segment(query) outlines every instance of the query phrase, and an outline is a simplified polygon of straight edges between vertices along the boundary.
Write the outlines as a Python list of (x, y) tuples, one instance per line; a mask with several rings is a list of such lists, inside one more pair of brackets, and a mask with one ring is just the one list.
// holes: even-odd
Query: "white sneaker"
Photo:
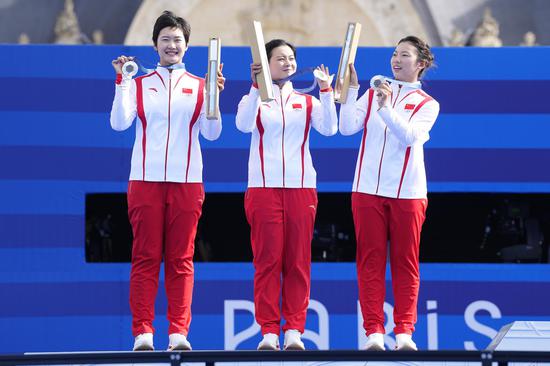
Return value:
[(133, 346), (133, 351), (152, 351), (154, 350), (153, 339), (153, 333), (142, 333), (135, 337), (134, 348)]
[(381, 333), (373, 333), (368, 336), (366, 344), (364, 348), (364, 350), (369, 351), (383, 351), (385, 350), (384, 343), (384, 335)]
[(185, 335), (177, 333), (174, 333), (169, 335), (169, 342), (168, 351), (188, 351), (192, 350), (191, 344), (190, 343), (187, 339)]
[(278, 350), (280, 349), (279, 342), (279, 335), (271, 333), (265, 333), (262, 340), (258, 345), (257, 350)]
[(305, 348), (304, 344), (301, 339), (301, 334), (298, 330), (290, 329), (285, 332), (284, 337), (284, 350), (305, 350)]
[(412, 339), (412, 335), (404, 333), (401, 333), (396, 335), (396, 350), (401, 351), (416, 351), (418, 350), (416, 345), (413, 341)]

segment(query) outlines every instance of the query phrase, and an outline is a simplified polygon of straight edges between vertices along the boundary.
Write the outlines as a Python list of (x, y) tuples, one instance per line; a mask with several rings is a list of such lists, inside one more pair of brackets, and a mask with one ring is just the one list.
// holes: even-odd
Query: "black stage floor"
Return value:
[(234, 363), (294, 362), (313, 363), (321, 362), (325, 365), (330, 362), (350, 362), (363, 365), (367, 362), (382, 362), (386, 363), (399, 362), (425, 362), (445, 364), (449, 362), (464, 363), (478, 363), (482, 366), (491, 366), (496, 362), (500, 366), (506, 366), (510, 362), (541, 362), (550, 363), (550, 352), (514, 351), (419, 351), (415, 352), (407, 351), (400, 352), (394, 351), (381, 352), (349, 350), (311, 351), (204, 351), (175, 352), (158, 351), (152, 352), (86, 352), (32, 353), (8, 355), (0, 355), (0, 365), (61, 365), (90, 364), (123, 364), (162, 363), (178, 366), (184, 363), (203, 363), (207, 366), (214, 366), (215, 362)]

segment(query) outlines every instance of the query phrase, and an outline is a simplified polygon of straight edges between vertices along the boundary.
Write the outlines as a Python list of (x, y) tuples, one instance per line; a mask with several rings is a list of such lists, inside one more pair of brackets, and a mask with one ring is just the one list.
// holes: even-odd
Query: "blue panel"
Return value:
[[(540, 93), (544, 93), (544, 87), (549, 82), (541, 80), (493, 80), (489, 81), (475, 80), (464, 80), (446, 81), (434, 80), (426, 83), (424, 89), (440, 103), (441, 113), (491, 113), (495, 114), (518, 113), (528, 114), (535, 113), (550, 113), (550, 106), (546, 102), (546, 98)], [(528, 90), (537, 94), (520, 103), (517, 99), (517, 90)]]
[(0, 145), (9, 146), (58, 146), (101, 147), (132, 148), (136, 132), (133, 127), (123, 132), (115, 132), (110, 126), (109, 120), (110, 116), (108, 111), (104, 113), (84, 113), (16, 111), (0, 111)]
[[(22, 318), (0, 318), (0, 327), (8, 334), (25, 334), (40, 333), (50, 335), (39, 342), (25, 342), (13, 337), (5, 339), (3, 344), (9, 352), (0, 350), (1, 353), (90, 351), (119, 351), (130, 350), (133, 343), (130, 327), (130, 316), (97, 316), (79, 317), (61, 316), (59, 317)], [(464, 341), (472, 341), (477, 349), (483, 349), (489, 344), (490, 338), (469, 329), (464, 323), (463, 316), (439, 315), (437, 323), (439, 330), (439, 349), (456, 350), (464, 349)], [(198, 315), (193, 317), (189, 337), (194, 350), (204, 350), (223, 349), (224, 343), (222, 335), (224, 331), (223, 316), (211, 316)], [(357, 349), (357, 318), (352, 315), (333, 315), (331, 319), (329, 331), (329, 345), (331, 349)], [(165, 316), (158, 316), (154, 324), (156, 330), (155, 345), (157, 349), (165, 349), (167, 345), (167, 321)], [(517, 319), (506, 315), (498, 319), (492, 319), (486, 316), (478, 316), (477, 319), (493, 329), (498, 329), (500, 325), (510, 323)], [(416, 343), (423, 349), (427, 349), (427, 331), (424, 325), (425, 317), (418, 317), (422, 323), (415, 334)], [(253, 350), (261, 339), (259, 333), (240, 343), (237, 349), (244, 350)], [(246, 315), (236, 316), (236, 330), (240, 331), (251, 324), (251, 318)], [(444, 337), (445, 331), (451, 329), (465, 337)], [(308, 350), (317, 348), (312, 342), (305, 340)], [(530, 317), (534, 321), (547, 319), (543, 317)], [(317, 324), (308, 322), (307, 329), (311, 329)], [(71, 335), (71, 342), (65, 342), (67, 333)]]
[(520, 183), (514, 182), (439, 182), (428, 182), (428, 192), (438, 193), (443, 192), (474, 192), (497, 193), (546, 193), (550, 192), (550, 183), (522, 182)]
[[(114, 82), (105, 80), (61, 78), (57, 79), (33, 78), (7, 78), (0, 78), (0, 82), (6, 90), (10, 90), (9, 94), (0, 99), (0, 110), (13, 111), (37, 111), (99, 113), (110, 111), (114, 95)], [(30, 83), (33, 88), (28, 88)]]
[[(128, 265), (82, 265), (64, 271), (65, 278), (54, 276), (56, 269), (42, 274), (39, 282), (1, 282), (0, 289), (3, 305), (0, 309), (0, 327), (13, 335), (0, 345), (0, 353), (19, 351), (57, 351), (110, 349), (119, 347), (126, 349), (131, 343), (127, 282)], [(503, 325), (517, 319), (548, 320), (546, 307), (550, 286), (550, 270), (545, 265), (471, 265), (423, 264), (421, 270), (423, 278), (418, 306), (419, 314), (415, 339), (421, 348), (426, 349), (428, 338), (438, 335), (438, 349), (464, 349), (464, 342), (472, 341), (477, 348), (484, 348), (491, 338), (477, 328), (473, 328), (476, 322), (495, 332)], [(252, 302), (252, 264), (197, 264), (197, 276), (193, 304), (193, 319), (190, 338), (196, 349), (222, 349), (224, 342), (224, 328), (228, 326), (228, 318), (224, 317), (226, 301)], [(333, 349), (357, 348), (357, 334), (362, 332), (358, 326), (357, 313), (357, 291), (353, 263), (345, 264), (314, 264), (311, 298), (327, 311), (329, 326), (329, 346)], [(165, 314), (166, 302), (161, 282), (156, 308), (157, 314), (155, 325), (157, 332), (155, 339), (157, 345), (165, 343), (167, 326)], [(55, 324), (55, 329), (62, 328), (62, 333), (52, 330), (49, 334), (55, 335), (55, 340), (38, 345), (46, 348), (38, 349), (28, 345), (24, 336), (30, 332), (45, 332)], [(70, 281), (70, 273), (81, 273), (86, 268), (92, 268), (99, 280), (104, 272), (116, 277), (117, 270), (122, 275), (118, 281), (93, 281), (91, 277), (79, 282), (78, 277)], [(252, 323), (252, 316), (248, 311), (237, 311), (235, 318), (235, 330), (242, 331)], [(310, 310), (306, 328), (313, 331), (319, 331), (319, 316)], [(252, 349), (260, 339), (258, 333), (242, 343), (238, 349)], [(393, 298), (389, 289), (386, 299), (391, 310)], [(433, 310), (427, 311), (428, 300), (436, 306)], [(438, 316), (430, 321), (425, 316), (429, 313)], [(315, 344), (308, 342), (308, 347), (315, 348)], [(536, 283), (529, 282), (529, 278), (537, 279)], [(74, 342), (85, 342), (76, 347)], [(103, 331), (106, 337), (97, 337)]]
[(87, 263), (85, 257), (84, 239), (80, 247), (70, 248), (65, 247), (49, 248), (0, 248), (0, 283), (13, 284), (17, 283), (38, 285), (42, 283), (52, 284), (82, 282), (128, 282), (130, 272), (130, 263)]
[[(114, 79), (114, 72), (110, 61), (122, 54), (136, 56), (149, 66), (156, 63), (158, 56), (151, 46), (91, 46), (23, 45), (3, 45), (0, 49), (0, 57), (4, 66), (0, 72), (0, 77), (41, 77), (56, 78), (68, 75), (80, 79)], [(434, 52), (437, 66), (428, 72), (427, 78), (437, 80), (550, 80), (550, 74), (547, 67), (548, 47), (455, 48), (442, 48), (434, 47)], [(367, 79), (366, 75), (390, 74), (390, 58), (394, 48), (368, 47), (359, 47), (356, 58), (356, 65), (360, 77)], [(224, 73), (229, 79), (242, 80), (250, 80), (249, 65), (251, 61), (251, 53), (249, 47), (222, 47), (222, 60), (224, 64)], [(338, 69), (341, 47), (298, 47), (298, 67), (315, 66), (323, 62), (334, 72)], [(192, 41), (184, 60), (190, 72), (202, 76), (206, 73), (207, 55), (207, 47), (193, 46)], [(48, 60), (47, 67), (36, 67), (35, 59)], [(493, 60), (500, 60), (497, 65)], [(35, 57), (27, 57), (31, 53)]]
[[(0, 72), (0, 77), (37, 78), (57, 78), (69, 75), (76, 79), (95, 79), (100, 78), (113, 81), (115, 77), (115, 73), (110, 61), (123, 54), (137, 56), (145, 61), (150, 60), (155, 64), (158, 57), (152, 47), (96, 46), (37, 45), (1, 45), (0, 50), (0, 57), (5, 65)], [(41, 64), (37, 65), (36, 60), (44, 60)], [(29, 57), (30, 53), (34, 57)]]
[[(49, 180), (114, 181), (118, 182), (126, 180), (129, 174), (130, 150), (113, 148), (31, 147), (0, 146), (0, 153), (4, 158), (0, 163), (0, 179), (24, 180), (29, 179)], [(550, 149), (426, 149), (425, 156), (428, 177), (431, 182), (451, 181), (510, 182), (550, 182), (550, 170), (541, 168), (545, 167), (550, 158)], [(223, 149), (207, 149), (203, 152), (204, 168), (203, 179), (207, 182), (245, 182), (247, 178), (248, 149)], [(313, 149), (311, 151), (318, 175), (318, 180), (322, 182), (351, 182), (357, 158), (357, 149)]]
[(550, 170), (545, 168), (550, 160), (550, 150), (546, 149), (428, 149), (425, 154), (426, 168), (429, 181), (436, 182), (444, 181), (511, 182), (550, 182)]
[[(0, 328), (12, 336), (3, 338), (3, 343), (0, 347), (0, 353), (7, 353), (12, 354), (30, 352), (68, 352), (108, 350), (115, 351), (131, 350), (133, 343), (130, 327), (131, 321), (129, 316), (64, 316), (48, 317), (44, 316), (35, 318), (19, 317), (0, 318)], [(29, 342), (27, 337), (31, 334), (37, 334), (48, 335), (40, 337), (40, 342)], [(158, 336), (158, 346), (165, 347), (166, 341)], [(19, 338), (18, 334), (25, 335)]]
[[(531, 114), (536, 113), (550, 113), (550, 106), (546, 103), (545, 94), (547, 81), (539, 80), (493, 80), (489, 81), (471, 80), (459, 80), (453, 81), (434, 80), (425, 83), (425, 90), (441, 104), (441, 113), (490, 113), (494, 114), (517, 113)], [(49, 79), (38, 78), (34, 79), (16, 78), (0, 78), (0, 82), (6, 90), (11, 91), (0, 100), (0, 110), (13, 111), (79, 112), (94, 113), (104, 113), (110, 111), (114, 95), (114, 81), (87, 79), (73, 79), (69, 78)], [(234, 114), (243, 95), (248, 94), (250, 86), (250, 81), (230, 80), (220, 96), (220, 108), (223, 113)], [(530, 97), (521, 103), (517, 102), (514, 90), (530, 90)], [(368, 81), (363, 80), (361, 85), (368, 85)], [(308, 84), (296, 83), (298, 87)], [(32, 88), (27, 87), (28, 83), (32, 83)], [(486, 97), (491, 94), (491, 98)]]
[[(130, 263), (86, 263), (84, 257), (84, 244), (79, 248), (56, 248), (54, 252), (46, 248), (35, 248), (31, 250), (5, 249), (0, 247), (0, 267), (3, 272), (0, 283), (36, 283), (87, 282), (115, 282), (128, 280), (130, 271)], [(420, 263), (421, 281), (432, 282), (478, 282), (482, 283), (495, 282), (520, 283), (525, 282), (542, 283), (550, 281), (550, 266), (543, 264), (470, 264), (464, 263), (454, 264)], [(254, 272), (252, 263), (195, 263), (195, 281), (248, 281), (253, 278)], [(355, 263), (312, 263), (312, 278), (317, 281), (355, 281), (357, 276)], [(386, 281), (391, 279), (389, 266), (386, 270)], [(162, 267), (160, 277), (164, 276)]]
[(124, 177), (124, 179), (118, 182), (81, 181), (33, 180), (0, 180), (0, 214), (9, 215), (41, 215), (46, 214), (69, 215), (84, 215), (85, 209), (85, 197), (86, 193), (126, 193), (128, 184), (127, 177)]
[[(129, 314), (129, 309), (126, 303), (129, 285), (125, 280), (117, 282), (88, 282), (42, 283), (38, 286), (32, 283), (0, 283), (0, 294), (3, 299), (0, 317), (25, 316), (29, 317), (40, 316), (87, 316)], [(421, 281), (419, 304), (423, 304), (430, 299), (438, 298), (438, 310), (446, 314), (459, 314), (471, 303), (480, 299), (498, 304), (504, 314), (522, 314), (526, 312), (532, 316), (546, 316), (548, 312), (546, 303), (550, 289), (550, 282), (527, 283), (507, 282)], [(225, 299), (253, 299), (253, 283), (251, 279), (240, 281), (196, 281), (193, 298), (193, 312), (197, 314), (222, 314)], [(311, 290), (311, 298), (321, 302), (331, 314), (351, 314), (356, 312), (357, 292), (357, 284), (356, 280), (344, 281), (325, 281), (313, 280)], [(155, 308), (158, 314), (166, 314), (167, 302), (163, 291), (159, 291)], [(393, 294), (388, 290), (385, 300), (393, 304)], [(419, 314), (426, 314), (426, 308), (419, 306)], [(527, 311), (524, 302), (528, 297), (530, 305)], [(386, 282), (386, 288), (391, 289), (391, 282)], [(158, 288), (163, 289), (164, 285), (161, 281)]]
[(434, 126), (430, 132), (430, 139), (424, 147), (429, 148), (529, 148), (550, 149), (550, 139), (546, 138), (550, 135), (550, 114), (440, 114)]
[[(112, 130), (109, 124), (109, 113), (30, 112), (10, 111), (0, 111), (0, 145), (7, 146), (18, 146), (83, 147), (132, 148), (135, 136), (135, 130), (134, 125), (126, 131), (120, 132)], [(203, 148), (240, 148), (249, 149), (251, 134), (238, 131), (235, 125), (235, 114), (222, 114), (223, 128), (221, 136), (218, 140), (212, 141), (200, 138), (200, 143)], [(313, 129), (310, 135), (310, 146), (328, 148), (347, 147), (353, 148), (359, 146), (361, 136), (360, 132), (351, 137), (339, 135), (328, 137), (321, 135)]]
[(76, 215), (0, 215), (0, 248), (22, 248), (45, 247), (53, 248), (62, 247), (77, 247), (82, 248), (84, 243), (85, 228), (84, 217)]
[[(84, 205), (87, 192), (126, 192), (134, 128), (120, 134), (111, 130), (108, 123), (114, 88), (114, 73), (109, 61), (121, 54), (135, 55), (152, 64), (157, 56), (151, 47), (87, 46), (0, 46), (0, 81), (5, 92), (0, 100), (0, 300), (0, 329), (11, 337), (0, 343), (0, 352), (128, 349), (131, 345), (128, 293), (129, 264), (89, 264), (84, 257)], [(546, 65), (550, 52), (548, 47), (487, 49), (461, 48), (434, 49), (439, 67), (430, 71), (424, 87), (440, 102), (442, 112), (425, 150), (430, 192), (550, 192), (550, 139), (550, 105), (545, 98), (550, 73)], [(463, 349), (468, 340), (480, 349), (488, 344), (490, 336), (472, 327), (472, 319), (493, 330), (516, 319), (549, 320), (547, 310), (550, 281), (549, 265), (471, 265), (425, 264), (421, 266), (422, 281), (416, 339), (422, 349), (439, 328), (439, 349)], [(227, 85), (220, 98), (225, 128), (217, 142), (203, 141), (206, 192), (242, 192), (246, 187), (250, 135), (237, 132), (234, 121), (238, 101), (250, 89), (249, 68), (250, 50), (245, 47), (224, 47), (222, 51)], [(224, 303), (232, 300), (252, 302), (253, 264), (200, 263), (196, 267), (196, 285), (190, 338), (196, 349), (223, 349), (225, 328)], [(350, 263), (312, 265), (312, 295), (328, 312), (331, 348), (357, 348), (357, 291), (355, 265)], [(326, 138), (312, 131), (310, 139), (320, 192), (350, 192), (361, 134)], [(390, 48), (360, 48), (356, 60), (363, 92), (372, 74), (389, 74)], [(341, 52), (339, 47), (298, 49), (299, 67), (324, 63), (335, 72)], [(206, 47), (190, 47), (185, 60), (190, 71), (201, 76), (206, 72)], [(161, 282), (157, 312), (157, 347), (165, 347), (167, 327), (165, 297)], [(252, 315), (241, 310), (236, 317), (236, 329), (242, 330), (252, 323)], [(428, 324), (427, 301), (437, 302), (437, 324)], [(49, 334), (39, 345), (28, 345), (28, 334)], [(238, 346), (242, 349), (253, 349), (259, 340), (258, 333)], [(307, 329), (318, 330), (318, 317), (309, 314)], [(518, 90), (529, 90), (529, 99), (518, 101)], [(46, 67), (36, 67), (36, 60), (47, 60)], [(392, 304), (392, 294), (388, 289), (387, 301)], [(306, 79), (295, 84), (308, 85)]]
[(0, 179), (14, 179), (23, 180), (27, 179), (56, 180), (84, 180), (107, 181), (118, 181), (127, 180), (129, 175), (131, 150), (127, 149), (106, 148), (52, 147), (42, 147), (26, 146), (22, 147), (10, 146), (0, 146), (0, 153), (4, 158), (0, 163)]

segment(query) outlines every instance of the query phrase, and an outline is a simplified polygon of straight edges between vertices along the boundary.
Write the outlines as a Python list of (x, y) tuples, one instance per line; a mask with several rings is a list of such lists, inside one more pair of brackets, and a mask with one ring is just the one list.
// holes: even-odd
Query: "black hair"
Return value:
[(165, 10), (157, 19), (154, 25), (152, 39), (155, 46), (157, 45), (157, 41), (161, 30), (167, 27), (181, 29), (184, 35), (185, 41), (188, 46), (190, 36), (191, 28), (189, 23), (184, 19), (175, 15), (175, 14), (170, 11)]
[(286, 41), (281, 39), (275, 39), (270, 41), (265, 45), (267, 54), (268, 61), (269, 61), (272, 55), (272, 51), (276, 48), (282, 46), (288, 46), (293, 52), (295, 59), (296, 57), (296, 49), (293, 45)]
[(431, 51), (430, 47), (426, 42), (419, 38), (411, 35), (401, 39), (398, 44), (405, 42), (409, 43), (415, 47), (417, 51), (418, 55), (418, 59), (425, 62), (426, 66), (422, 69), (420, 71), (418, 76), (421, 77), (424, 72), (434, 65), (434, 56)]

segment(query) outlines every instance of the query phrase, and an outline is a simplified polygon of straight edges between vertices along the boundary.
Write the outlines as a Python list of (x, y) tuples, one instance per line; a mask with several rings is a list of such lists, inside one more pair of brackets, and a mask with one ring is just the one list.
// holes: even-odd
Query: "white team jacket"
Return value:
[(260, 99), (259, 90), (253, 86), (250, 90), (249, 94), (244, 96), (239, 104), (236, 119), (236, 126), (241, 132), (252, 132), (249, 160), (248, 179), (248, 187), (316, 188), (316, 173), (312, 163), (309, 147), (309, 134), (311, 127), (326, 136), (331, 136), (337, 133), (338, 127), (336, 110), (333, 96), (331, 91), (320, 93), (320, 101), (314, 97), (294, 91), (292, 83), (286, 82), (282, 89), (274, 86), (275, 100), (268, 103), (262, 103)]
[(129, 128), (137, 115), (136, 136), (132, 154), (130, 180), (184, 182), (202, 182), (202, 156), (198, 136), (199, 132), (210, 141), (218, 138), (222, 130), (221, 120), (207, 120), (205, 116), (204, 87), (204, 79), (195, 76), (182, 69), (176, 69), (171, 72), (160, 66), (154, 72), (134, 79), (118, 79), (111, 114), (110, 122), (113, 129), (119, 131)]
[(357, 101), (358, 88), (350, 88), (346, 103), (341, 106), (339, 131), (344, 135), (351, 135), (363, 129), (363, 134), (358, 156), (352, 191), (394, 198), (427, 198), (427, 186), (424, 159), (423, 144), (429, 140), (429, 132), (435, 122), (439, 112), (439, 103), (419, 88), (392, 84), (391, 106), (379, 110), (374, 90), (370, 89)]

